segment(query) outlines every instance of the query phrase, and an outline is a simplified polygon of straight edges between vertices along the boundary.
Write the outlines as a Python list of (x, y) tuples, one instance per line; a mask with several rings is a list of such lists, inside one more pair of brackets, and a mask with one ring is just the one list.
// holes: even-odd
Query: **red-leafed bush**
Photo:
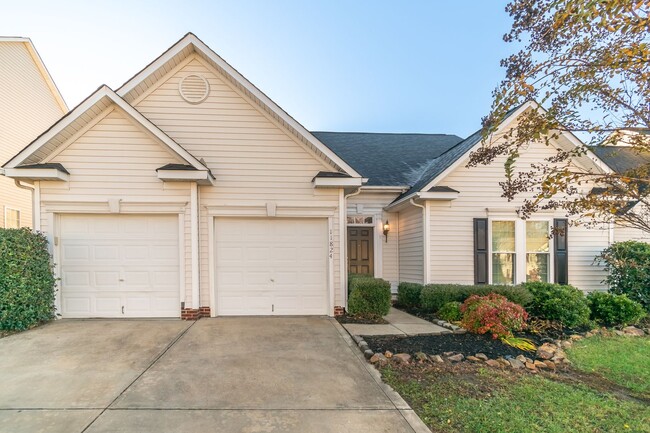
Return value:
[(528, 315), (524, 308), (519, 305), (509, 301), (506, 297), (493, 293), (486, 296), (473, 295), (466, 300), (460, 308), (463, 317), (461, 322), (463, 327), (470, 332), (480, 334), (491, 333), (494, 338), (505, 338), (512, 337), (512, 332), (521, 330), (525, 328)]

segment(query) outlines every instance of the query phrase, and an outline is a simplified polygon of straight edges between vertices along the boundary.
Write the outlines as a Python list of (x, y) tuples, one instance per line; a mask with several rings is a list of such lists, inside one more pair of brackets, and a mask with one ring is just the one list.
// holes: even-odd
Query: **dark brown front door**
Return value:
[(349, 273), (354, 274), (366, 274), (373, 275), (374, 270), (373, 265), (373, 227), (348, 227), (348, 251)]

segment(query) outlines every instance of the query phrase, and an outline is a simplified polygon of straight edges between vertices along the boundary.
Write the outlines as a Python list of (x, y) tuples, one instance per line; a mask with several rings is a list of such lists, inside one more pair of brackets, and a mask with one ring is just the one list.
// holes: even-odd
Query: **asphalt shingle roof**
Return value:
[(349, 164), (364, 177), (369, 179), (367, 185), (382, 186), (410, 186), (417, 182), (424, 171), (437, 158), (463, 140), (455, 135), (437, 134), (366, 133), (346, 132), (327, 132), (317, 131), (312, 134)]
[(610, 146), (594, 146), (590, 148), (594, 154), (609, 166), (613, 170), (620, 173), (630, 170), (638, 168), (644, 165), (650, 164), (650, 152), (640, 152), (632, 147)]

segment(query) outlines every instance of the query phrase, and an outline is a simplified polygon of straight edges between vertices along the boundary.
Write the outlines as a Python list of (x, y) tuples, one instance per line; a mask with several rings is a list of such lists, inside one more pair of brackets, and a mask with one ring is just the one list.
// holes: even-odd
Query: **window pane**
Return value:
[(6, 213), (5, 214), (6, 218), (5, 223), (5, 228), (19, 228), (20, 226), (20, 211), (12, 209), (6, 209)]
[(544, 282), (548, 282), (549, 268), (549, 254), (543, 253), (530, 253), (526, 255), (526, 271), (527, 275), (526, 280), (529, 282), (539, 281)]
[(373, 217), (371, 216), (369, 217), (365, 217), (364, 222), (364, 223), (368, 224), (372, 224), (373, 222)]
[(515, 266), (515, 254), (501, 253), (492, 254), (492, 284), (514, 284)]
[(515, 252), (515, 221), (492, 221), (492, 252)]
[(355, 218), (350, 216), (348, 216), (347, 219), (347, 224), (354, 224), (355, 220)]
[(531, 252), (549, 252), (549, 221), (526, 221), (526, 251)]

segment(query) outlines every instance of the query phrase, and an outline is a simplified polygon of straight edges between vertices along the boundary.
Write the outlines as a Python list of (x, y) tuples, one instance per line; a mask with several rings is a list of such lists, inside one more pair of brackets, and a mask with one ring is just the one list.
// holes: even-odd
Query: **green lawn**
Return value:
[(431, 368), (412, 367), (405, 369), (397, 369), (389, 366), (383, 369), (384, 380), (403, 396), (433, 432), (480, 433), (594, 433), (621, 432), (650, 433), (650, 407), (643, 403), (618, 399), (612, 395), (599, 393), (582, 385), (577, 386), (559, 382), (543, 377), (467, 365), (450, 368)]
[(622, 386), (637, 392), (650, 395), (650, 338), (630, 337), (603, 337), (597, 336), (578, 341), (567, 352), (568, 357), (573, 363), (574, 368), (604, 377)]

